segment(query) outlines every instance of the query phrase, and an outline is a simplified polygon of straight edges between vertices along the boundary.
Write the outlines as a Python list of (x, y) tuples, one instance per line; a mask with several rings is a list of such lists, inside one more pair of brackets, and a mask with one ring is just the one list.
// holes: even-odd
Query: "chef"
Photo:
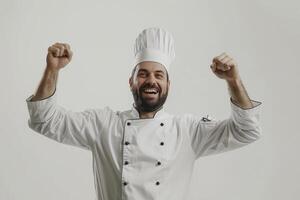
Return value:
[(228, 55), (224, 53), (214, 58), (210, 67), (213, 73), (218, 77), (225, 80), (229, 88), (231, 113), (229, 119), (219, 120), (212, 119), (208, 116), (197, 116), (189, 114), (179, 115), (168, 114), (164, 109), (164, 104), (167, 98), (170, 84), (169, 75), (170, 66), (175, 57), (174, 40), (171, 34), (164, 29), (154, 27), (143, 30), (136, 39), (134, 47), (134, 61), (132, 74), (129, 78), (129, 84), (134, 100), (131, 109), (124, 111), (115, 111), (108, 107), (97, 109), (87, 109), (81, 112), (75, 112), (65, 109), (57, 103), (56, 85), (59, 71), (71, 61), (73, 54), (69, 45), (64, 43), (56, 43), (48, 48), (47, 64), (43, 77), (35, 94), (26, 99), (30, 117), (28, 124), (30, 128), (39, 133), (58, 142), (79, 147), (88, 150), (92, 153), (93, 163), (94, 181), (97, 199), (103, 200), (185, 200), (195, 162), (198, 158), (231, 150), (244, 146), (255, 141), (260, 137), (261, 131), (259, 122), (260, 116), (261, 102), (253, 100), (249, 98), (239, 75), (236, 62)]

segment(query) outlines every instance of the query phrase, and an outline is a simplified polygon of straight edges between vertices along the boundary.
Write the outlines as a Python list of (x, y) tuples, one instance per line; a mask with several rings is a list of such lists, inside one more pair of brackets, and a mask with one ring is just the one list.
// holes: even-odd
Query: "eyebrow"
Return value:
[[(159, 73), (165, 74), (165, 72), (161, 70), (157, 70), (154, 72)], [(144, 69), (139, 69), (138, 72), (142, 72), (140, 71), (144, 72), (148, 72), (148, 70)]]

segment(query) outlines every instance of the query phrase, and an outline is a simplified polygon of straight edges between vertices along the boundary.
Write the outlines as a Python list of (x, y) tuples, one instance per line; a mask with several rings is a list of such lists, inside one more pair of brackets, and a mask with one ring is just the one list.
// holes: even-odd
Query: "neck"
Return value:
[(139, 114), (140, 119), (154, 118), (155, 114), (160, 110), (163, 108), (161, 107), (158, 109), (152, 112), (148, 112), (142, 111), (139, 109), (134, 105), (134, 106), (138, 112)]
[(140, 119), (153, 118), (154, 118), (154, 114), (155, 115), (157, 111), (153, 112), (140, 112), (139, 110)]

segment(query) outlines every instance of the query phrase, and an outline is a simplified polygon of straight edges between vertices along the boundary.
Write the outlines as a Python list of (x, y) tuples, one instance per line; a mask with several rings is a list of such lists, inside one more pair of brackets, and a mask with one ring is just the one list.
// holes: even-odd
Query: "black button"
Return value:
[(161, 165), (161, 162), (159, 161), (158, 160), (157, 165)]
[(129, 183), (126, 182), (124, 182), (123, 185), (125, 186)]
[(132, 124), (129, 122), (127, 122), (127, 125), (130, 126)]
[(158, 181), (157, 180), (156, 185), (159, 185), (161, 183)]
[(127, 140), (125, 143), (125, 145), (129, 145), (130, 144)]
[(161, 123), (160, 126), (164, 126), (164, 123)]
[(125, 161), (124, 164), (127, 165), (130, 163), (127, 161)]
[(161, 142), (160, 145), (164, 145), (164, 142)]

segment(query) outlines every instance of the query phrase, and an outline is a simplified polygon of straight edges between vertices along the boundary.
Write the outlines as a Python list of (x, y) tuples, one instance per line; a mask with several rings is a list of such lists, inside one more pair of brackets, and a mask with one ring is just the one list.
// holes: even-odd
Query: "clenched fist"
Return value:
[(226, 53), (222, 53), (222, 54), (214, 58), (213, 58), (211, 66), (210, 66), (215, 75), (220, 78), (229, 81), (237, 80), (239, 77), (238, 69), (237, 68), (237, 64), (234, 60), (233, 58), (229, 57)]
[(70, 45), (66, 43), (56, 43), (54, 44), (48, 48), (48, 52), (46, 62), (47, 60), (47, 68), (52, 68), (50, 69), (58, 70), (64, 67), (71, 61), (73, 53), (70, 48)]

